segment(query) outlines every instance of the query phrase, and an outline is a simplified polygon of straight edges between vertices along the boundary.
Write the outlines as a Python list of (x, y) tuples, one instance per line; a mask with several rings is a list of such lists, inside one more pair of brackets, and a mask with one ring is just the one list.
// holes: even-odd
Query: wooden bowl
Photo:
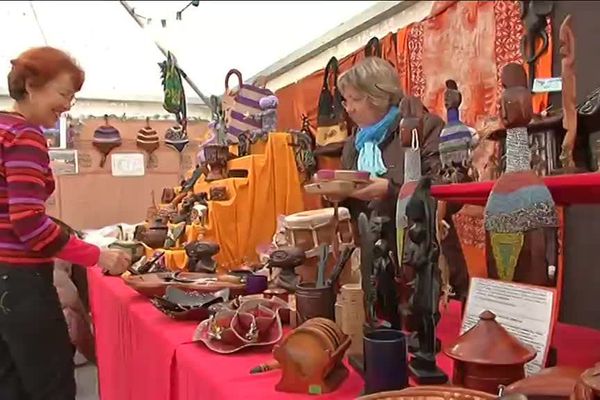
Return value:
[(396, 391), (383, 392), (359, 397), (357, 400), (493, 400), (498, 398), (491, 394), (458, 387), (446, 386), (419, 386)]

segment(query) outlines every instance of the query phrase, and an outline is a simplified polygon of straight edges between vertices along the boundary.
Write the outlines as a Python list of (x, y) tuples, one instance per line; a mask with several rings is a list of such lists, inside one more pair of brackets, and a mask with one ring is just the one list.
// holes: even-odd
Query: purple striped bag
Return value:
[[(228, 132), (237, 137), (242, 133), (262, 130), (262, 123), (261, 112), (263, 111), (260, 107), (259, 100), (264, 97), (273, 95), (272, 91), (254, 84), (244, 84), (241, 73), (235, 69), (231, 69), (227, 74), (225, 78), (225, 92), (222, 102), (222, 106), (225, 116), (225, 122)], [(229, 89), (229, 78), (234, 74), (238, 79), (238, 87), (235, 89)]]

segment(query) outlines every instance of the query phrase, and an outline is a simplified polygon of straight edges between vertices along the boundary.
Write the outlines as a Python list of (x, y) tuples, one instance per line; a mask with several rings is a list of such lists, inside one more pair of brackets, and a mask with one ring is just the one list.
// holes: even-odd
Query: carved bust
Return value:
[(450, 108), (458, 109), (462, 102), (462, 96), (458, 88), (457, 83), (453, 80), (447, 80), (445, 83), (446, 89), (444, 93), (444, 104), (446, 109), (452, 109)]
[(502, 71), (501, 78), (502, 84), (505, 89), (502, 94), (501, 99), (501, 117), (505, 127), (509, 128), (524, 127), (528, 125), (532, 118), (533, 112), (531, 95), (527, 86), (527, 79), (525, 71), (520, 64), (510, 63), (505, 66)]
[(420, 138), (422, 138), (424, 109), (421, 100), (413, 96), (406, 96), (401, 100), (399, 108), (402, 118), (399, 125), (402, 144), (403, 146), (407, 147), (411, 145), (412, 133), (413, 129), (416, 129)]

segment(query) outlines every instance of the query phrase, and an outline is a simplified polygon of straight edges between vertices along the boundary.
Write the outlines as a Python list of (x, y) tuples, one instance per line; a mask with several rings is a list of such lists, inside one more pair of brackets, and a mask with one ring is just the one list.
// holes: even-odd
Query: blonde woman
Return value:
[[(342, 168), (347, 169), (370, 171), (373, 183), (354, 192), (351, 198), (343, 204), (350, 209), (353, 219), (361, 212), (368, 212), (368, 202), (373, 201), (370, 208), (376, 209), (380, 216), (386, 216), (391, 219), (384, 226), (384, 236), (390, 243), (395, 244), (395, 216), (396, 202), (399, 190), (404, 182), (404, 152), (398, 128), (402, 116), (398, 105), (404, 96), (397, 72), (387, 61), (376, 57), (368, 57), (348, 70), (338, 78), (338, 87), (344, 99), (344, 106), (349, 116), (358, 126), (357, 132), (349, 138), (344, 147), (342, 155)], [(444, 125), (444, 121), (424, 108), (423, 129), (420, 145), (422, 175), (434, 175), (439, 169), (440, 164), (438, 148), (439, 135)], [(449, 212), (445, 219), (449, 226), (448, 233), (442, 244), (445, 256), (452, 267), (451, 275), (458, 274), (464, 280), (466, 265)], [(468, 282), (455, 283), (454, 288), (458, 291)]]

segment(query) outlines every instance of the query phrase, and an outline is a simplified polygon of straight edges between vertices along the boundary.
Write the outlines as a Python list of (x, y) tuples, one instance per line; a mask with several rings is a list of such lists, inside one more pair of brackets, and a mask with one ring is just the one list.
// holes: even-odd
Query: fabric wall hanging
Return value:
[(147, 165), (149, 166), (151, 162), (152, 157), (154, 157), (153, 153), (158, 149), (159, 145), (159, 138), (157, 132), (150, 126), (149, 122), (149, 118), (146, 118), (146, 124), (143, 128), (138, 131), (136, 142), (137, 147), (144, 151), (148, 154), (148, 161)]
[[(263, 87), (257, 85), (247, 84), (243, 84), (242, 74), (237, 69), (232, 69), (226, 74), (225, 81), (225, 94), (222, 100), (222, 106), (225, 118), (225, 124), (229, 133), (237, 137), (244, 132), (249, 131), (262, 130), (262, 120), (261, 116), (263, 111), (259, 103), (262, 98), (273, 95), (273, 92)], [(236, 76), (238, 80), (238, 88), (234, 90), (229, 88), (229, 80), (232, 75)]]
[(184, 131), (186, 131), (187, 125), (187, 110), (185, 93), (182, 78), (182, 72), (178, 67), (175, 57), (169, 52), (168, 52), (166, 61), (159, 63), (161, 70), (161, 75), (164, 94), (163, 106), (166, 111), (175, 115), (178, 123), (182, 126)]
[(104, 124), (95, 130), (93, 137), (93, 145), (102, 155), (100, 163), (100, 167), (103, 168), (105, 164), (107, 157), (112, 150), (122, 145), (121, 133), (114, 127), (110, 125), (108, 121), (109, 117), (105, 114), (104, 119)]
[(339, 156), (348, 135), (345, 113), (342, 102), (342, 97), (337, 87), (338, 71), (338, 60), (333, 56), (326, 66), (322, 88), (318, 104), (317, 126), (316, 145), (317, 143), (316, 153), (322, 155)]

